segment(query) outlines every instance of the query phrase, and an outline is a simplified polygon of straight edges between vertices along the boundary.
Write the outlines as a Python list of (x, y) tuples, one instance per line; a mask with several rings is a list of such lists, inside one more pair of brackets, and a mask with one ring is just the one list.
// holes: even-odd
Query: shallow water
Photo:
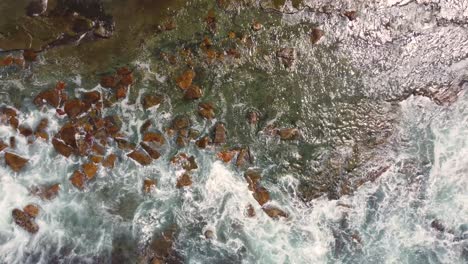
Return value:
[[(67, 120), (50, 108), (39, 109), (30, 102), (37, 93), (61, 80), (67, 83), (66, 90), (72, 98), (90, 90), (106, 92), (98, 83), (101, 76), (123, 65), (129, 65), (137, 79), (126, 98), (103, 110), (103, 116), (117, 114), (123, 121), (122, 130), (134, 144), (142, 141), (140, 127), (147, 118), (153, 122), (152, 130), (164, 132), (176, 115), (187, 114), (201, 135), (209, 134), (216, 121), (225, 122), (228, 132), (228, 144), (201, 150), (192, 143), (181, 149), (167, 133), (161, 158), (144, 167), (127, 157), (126, 152), (111, 144), (106, 151), (120, 155), (114, 169), (100, 168), (95, 179), (80, 192), (68, 179), (88, 159), (72, 155), (69, 159), (58, 155), (50, 143), (38, 139), (32, 144), (8, 126), (0, 124), (0, 138), (6, 141), (13, 135), (17, 140), (16, 153), (29, 159), (28, 165), (19, 173), (13, 172), (0, 158), (0, 259), (0, 263), (149, 263), (152, 243), (161, 233), (175, 228), (173, 250), (165, 262), (176, 263), (466, 263), (468, 259), (468, 183), (467, 170), (468, 96), (464, 94), (466, 67), (468, 6), (462, 1), (379, 1), (352, 3), (348, 1), (288, 1), (282, 10), (282, 1), (228, 1), (221, 7), (212, 1), (158, 2), (130, 1), (105, 2), (105, 9), (116, 18), (116, 35), (110, 39), (54, 48), (40, 54), (38, 61), (21, 67), (0, 67), (0, 97), (2, 105), (12, 105), (20, 109), (19, 122), (34, 127), (45, 116), (49, 121), (48, 133), (51, 138)], [(270, 192), (270, 203), (288, 213), (288, 218), (271, 219), (253, 197), (244, 178), (245, 169), (224, 163), (215, 154), (225, 148), (248, 145), (255, 159), (250, 166), (262, 172), (261, 184)], [(191, 64), (196, 74), (194, 82), (204, 89), (203, 101), (215, 101), (216, 119), (208, 121), (196, 115), (198, 101), (186, 102), (173, 80), (188, 68)], [(10, 212), (31, 203), (39, 205), (40, 213), (36, 220), (40, 230), (32, 236), (14, 223)], [(199, 169), (191, 172), (193, 185), (176, 189), (177, 178), (185, 171), (170, 164), (170, 159), (181, 151), (195, 157)], [(298, 127), (302, 134), (300, 140), (284, 141), (269, 135), (265, 127), (274, 123), (279, 127)], [(427, 97), (410, 95), (414, 90), (428, 88), (458, 95), (454, 103), (439, 104)], [(50, 202), (30, 194), (30, 186), (61, 183), (59, 195)], [(145, 111), (139, 101), (147, 93), (164, 95), (164, 104)], [(285, 67), (275, 53), (286, 46), (296, 48), (296, 59), (291, 67)], [(203, 48), (204, 37), (211, 39), (215, 52), (224, 53), (224, 59), (211, 59)], [(315, 45), (310, 43), (309, 30), (315, 26), (322, 28), (326, 35)], [(258, 125), (248, 125), (245, 116), (250, 109), (262, 113)], [(147, 178), (157, 179), (157, 188), (149, 194), (142, 192), (143, 181)], [(216, 31), (211, 33), (205, 22), (212, 8), (216, 17)], [(349, 21), (342, 13), (350, 9), (360, 10), (357, 20)], [(176, 29), (159, 32), (156, 27), (175, 20)], [(444, 225), (446, 231), (438, 231), (430, 225), (436, 219)], [(251, 29), (253, 21), (259, 21), (264, 27), (257, 32)], [(250, 203), (257, 214), (250, 218), (245, 210)], [(132, 10), (140, 10), (139, 17), (125, 16)], [(241, 57), (229, 56), (228, 49), (236, 49)], [(161, 53), (174, 57), (175, 63), (163, 59)], [(207, 230), (214, 231), (212, 240), (204, 237)], [(316, 11), (327, 3), (329, 12)], [(183, 49), (191, 50), (191, 57), (184, 56)], [(237, 37), (228, 37), (231, 30)]]

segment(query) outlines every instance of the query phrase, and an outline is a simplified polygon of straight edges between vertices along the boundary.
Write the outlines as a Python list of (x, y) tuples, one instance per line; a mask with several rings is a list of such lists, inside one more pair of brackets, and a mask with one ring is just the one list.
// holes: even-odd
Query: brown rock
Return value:
[(93, 155), (89, 157), (91, 158), (90, 159), (93, 163), (98, 164), (102, 162), (103, 158), (104, 157), (100, 156)]
[(16, 147), (16, 138), (13, 136), (9, 138), (9, 142), (10, 146), (11, 149), (15, 149)]
[(21, 134), (26, 137), (28, 137), (32, 135), (33, 134), (33, 130), (28, 126), (23, 124), (18, 127), (18, 129), (20, 133)]
[(68, 116), (69, 118), (73, 119), (75, 118), (82, 113), (85, 107), (85, 106), (81, 100), (77, 99), (73, 99), (67, 101), (64, 106), (64, 110)]
[(201, 98), (203, 93), (199, 86), (195, 85), (191, 85), (185, 92), (184, 97), (184, 99), (189, 100), (195, 100)]
[(141, 142), (140, 145), (149, 155), (152, 159), (159, 159), (159, 158), (161, 155), (155, 148), (148, 144), (143, 142)]
[(324, 35), (324, 31), (318, 28), (313, 27), (311, 32), (310, 35), (310, 39), (312, 43), (312, 44), (316, 44)]
[(243, 166), (245, 163), (246, 162), (250, 162), (251, 160), (251, 158), (249, 150), (246, 148), (242, 148), (239, 152), (236, 162), (236, 166), (239, 167)]
[(35, 132), (36, 139), (37, 138), (41, 138), (46, 141), (50, 140), (49, 139), (49, 136), (47, 132), (43, 131), (39, 131)]
[(96, 164), (92, 163), (87, 163), (82, 165), (82, 169), (84, 173), (88, 179), (88, 180), (93, 179), (96, 175), (98, 170), (98, 166)]
[(38, 216), (39, 212), (39, 207), (37, 205), (31, 204), (27, 204), (23, 209), (24, 212), (32, 218), (36, 218)]
[(36, 61), (37, 58), (37, 54), (34, 50), (30, 49), (25, 49), (23, 52), (23, 57), (25, 61), (30, 61), (28, 62)]
[(37, 188), (33, 189), (32, 194), (39, 196), (42, 199), (47, 200), (51, 200), (55, 198), (60, 190), (60, 184), (54, 184), (49, 186), (35, 187)]
[(163, 145), (165, 142), (164, 136), (160, 133), (152, 132), (146, 132), (143, 137), (143, 141), (148, 142), (152, 142), (157, 143), (161, 145)]
[(140, 133), (144, 134), (144, 133), (148, 131), (148, 130), (152, 125), (151, 119), (150, 121), (149, 119), (147, 120), (141, 125), (140, 129)]
[(102, 163), (103, 166), (107, 168), (114, 168), (115, 162), (117, 158), (118, 157), (114, 154), (110, 154)]
[(176, 187), (179, 188), (190, 186), (192, 185), (192, 181), (191, 176), (185, 173), (177, 180), (177, 182)]
[(41, 106), (45, 104), (49, 104), (51, 106), (56, 108), (59, 107), (60, 101), (60, 96), (56, 89), (50, 89), (41, 92), (35, 97), (33, 101), (37, 106)]
[(347, 11), (342, 14), (350, 20), (350, 21), (354, 21), (357, 17), (357, 11), (353, 10), (349, 10), (351, 11)]
[(261, 176), (259, 172), (255, 170), (250, 170), (250, 169), (246, 171), (244, 176), (248, 184), (249, 190), (252, 191), (256, 189), (258, 185), (258, 183), (261, 178)]
[(122, 126), (122, 122), (118, 116), (114, 115), (110, 116), (108, 116), (104, 118), (104, 122), (105, 128), (108, 134), (113, 135), (120, 131), (120, 130)]
[(206, 102), (208, 103), (200, 103), (198, 106), (198, 114), (202, 117), (209, 120), (214, 118), (215, 117), (214, 108), (213, 104), (210, 102)]
[(65, 124), (64, 124), (57, 135), (57, 137), (64, 141), (64, 143), (72, 147), (72, 148), (76, 148), (77, 146), (76, 136), (78, 132), (77, 129), (73, 123), (69, 122)]
[(120, 75), (121, 79), (120, 80), (120, 84), (125, 85), (123, 86), (128, 86), (132, 84), (133, 84), (134, 80), (133, 74), (130, 71), (130, 73), (122, 75)]
[(6, 148), (9, 146), (7, 144), (3, 142), (4, 141), (0, 139), (0, 151), (2, 151)]
[(114, 139), (117, 143), (118, 147), (123, 150), (132, 150), (137, 146), (134, 143), (130, 142), (126, 139), (118, 137), (114, 138)]
[(66, 157), (69, 157), (74, 151), (74, 149), (70, 146), (64, 143), (62, 140), (55, 137), (52, 139), (52, 143), (53, 145), (55, 150), (60, 154)]
[(179, 87), (184, 90), (188, 89), (192, 84), (192, 82), (195, 76), (195, 72), (192, 70), (187, 70), (180, 76), (176, 79), (176, 82)]
[(223, 123), (218, 123), (215, 125), (214, 132), (214, 138), (213, 142), (216, 144), (224, 144), (226, 141), (226, 129)]
[(114, 88), (116, 86), (117, 82), (115, 77), (113, 76), (105, 76), (101, 78), (100, 85), (105, 88)]
[(237, 153), (236, 151), (230, 150), (225, 150), (217, 153), (217, 157), (223, 161), (223, 162), (227, 163), (231, 162), (231, 161)]
[(176, 139), (176, 142), (177, 146), (181, 148), (186, 146), (187, 145), (187, 141), (186, 137), (182, 136), (183, 135), (179, 134)]
[(210, 138), (207, 136), (205, 136), (196, 141), (196, 144), (199, 148), (204, 149), (207, 147), (210, 142)]
[(159, 95), (147, 95), (142, 98), (142, 104), (145, 110), (157, 105), (161, 104), (163, 100), (163, 97)]
[(139, 163), (141, 165), (145, 166), (151, 164), (152, 159), (149, 155), (144, 152), (140, 150), (135, 150), (128, 154), (127, 155), (127, 156)]
[(172, 122), (172, 127), (174, 130), (178, 130), (185, 129), (190, 127), (191, 123), (189, 118), (185, 116), (178, 116), (180, 117), (176, 117)]
[(259, 186), (257, 186), (254, 191), (253, 196), (261, 206), (262, 205), (266, 203), (270, 200), (269, 192), (263, 187)]
[(98, 103), (101, 99), (101, 93), (97, 91), (93, 91), (89, 92), (86, 92), (82, 94), (82, 99), (84, 104), (88, 106)]
[(151, 179), (145, 179), (143, 183), (143, 190), (145, 193), (149, 193), (154, 189), (156, 188), (156, 181)]
[(122, 85), (118, 85), (117, 89), (116, 90), (116, 99), (122, 99), (126, 97), (127, 93), (127, 87), (126, 87)]
[(36, 128), (36, 131), (45, 131), (47, 129), (48, 125), (49, 122), (47, 118), (43, 118), (43, 120), (42, 118)]
[(263, 25), (258, 22), (254, 22), (252, 25), (252, 28), (254, 31), (258, 31), (262, 29), (263, 27)]
[(255, 217), (256, 215), (254, 207), (250, 204), (249, 204), (246, 209), (246, 215), (249, 217)]
[(262, 207), (263, 211), (270, 217), (274, 219), (278, 219), (281, 217), (288, 218), (288, 214), (280, 209), (274, 206), (273, 206), (269, 205), (271, 206)]
[(281, 128), (283, 129), (279, 129), (278, 132), (279, 137), (283, 140), (295, 140), (299, 138), (300, 137), (300, 133), (298, 129), (296, 128)]
[(15, 154), (9, 153), (10, 152), (5, 152), (5, 159), (6, 163), (13, 171), (18, 172), (27, 164), (28, 160), (28, 159), (23, 158)]
[(14, 209), (12, 212), (12, 216), (15, 223), (30, 233), (34, 234), (38, 232), (39, 228), (39, 227), (28, 214), (18, 209)]
[(190, 156), (187, 160), (187, 161), (182, 164), (183, 169), (187, 170), (185, 171), (189, 171), (193, 170), (198, 169), (198, 166), (195, 160), (195, 158), (194, 156)]
[(79, 189), (83, 189), (86, 180), (86, 176), (81, 172), (77, 170), (73, 173), (73, 174), (70, 179), (71, 182), (75, 187)]

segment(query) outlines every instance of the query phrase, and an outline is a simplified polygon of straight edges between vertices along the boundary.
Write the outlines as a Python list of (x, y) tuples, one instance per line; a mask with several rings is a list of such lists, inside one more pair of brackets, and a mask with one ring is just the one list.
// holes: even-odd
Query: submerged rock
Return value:
[(5, 161), (6, 163), (13, 171), (18, 172), (28, 163), (28, 159), (23, 158), (15, 154), (7, 152), (5, 152)]
[(256, 125), (259, 121), (260, 116), (258, 112), (256, 111), (249, 111), (247, 114), (247, 119), (248, 123), (252, 125)]
[(64, 110), (70, 119), (73, 119), (80, 115), (83, 111), (85, 106), (84, 105), (82, 101), (78, 99), (73, 99), (67, 101), (64, 106)]
[(42, 106), (45, 104), (47, 104), (51, 106), (56, 108), (59, 107), (60, 101), (61, 99), (59, 94), (57, 90), (53, 89), (49, 89), (41, 92), (35, 97), (33, 101), (36, 106)]
[(19, 209), (14, 209), (12, 212), (12, 216), (15, 223), (30, 233), (34, 234), (38, 232), (39, 228), (39, 227), (29, 215)]
[(187, 129), (188, 128), (191, 126), (191, 123), (189, 118), (185, 116), (179, 116), (173, 119), (175, 120), (172, 121), (172, 125), (171, 127), (175, 130)]
[(204, 234), (205, 238), (208, 239), (214, 239), (215, 236), (213, 231), (211, 230), (206, 230)]
[(249, 217), (255, 217), (256, 215), (256, 214), (255, 210), (251, 204), (249, 204), (246, 209), (246, 215)]
[(8, 147), (8, 144), (7, 144), (0, 139), (0, 152), (4, 150), (4, 149)]
[(47, 186), (33, 187), (31, 191), (32, 194), (35, 195), (39, 196), (42, 199), (47, 200), (51, 200), (55, 198), (60, 190), (60, 184), (56, 183), (58, 184), (55, 184)]
[(192, 180), (190, 175), (185, 173), (180, 177), (178, 178), (177, 182), (176, 187), (179, 188), (190, 186), (192, 185)]
[(357, 17), (357, 11), (353, 10), (349, 10), (351, 11), (347, 11), (342, 14), (350, 20), (350, 21), (354, 21)]
[(117, 155), (113, 154), (111, 154), (102, 162), (102, 166), (106, 167), (107, 168), (114, 168), (115, 162), (117, 158)]

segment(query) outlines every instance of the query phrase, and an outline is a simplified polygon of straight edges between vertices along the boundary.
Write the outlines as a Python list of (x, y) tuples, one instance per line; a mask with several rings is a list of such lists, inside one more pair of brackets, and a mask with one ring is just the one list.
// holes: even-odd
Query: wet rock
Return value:
[(13, 136), (9, 138), (9, 142), (10, 146), (11, 149), (15, 149), (16, 147), (16, 138)]
[(55, 136), (52, 140), (52, 143), (55, 150), (60, 154), (66, 157), (68, 157), (72, 154), (74, 153), (74, 148), (66, 144), (65, 143), (63, 140), (59, 139), (56, 137)]
[(155, 256), (154, 260), (152, 261), (158, 260), (162, 260), (159, 262), (164, 263), (163, 259), (165, 259), (169, 257), (173, 251), (173, 240), (175, 239), (177, 226), (172, 226), (162, 232), (162, 234), (158, 234), (154, 237), (153, 238), (150, 247), (151, 250)]
[(251, 27), (253, 29), (251, 30), (257, 31), (261, 31), (259, 30), (263, 29), (263, 25), (258, 22), (254, 22)]
[(217, 153), (217, 157), (223, 161), (223, 162), (227, 163), (231, 162), (233, 158), (234, 158), (237, 153), (236, 151), (230, 150), (226, 150)]
[(179, 188), (190, 186), (192, 185), (192, 181), (191, 176), (185, 173), (180, 177), (178, 178), (177, 182), (176, 187)]
[(128, 68), (124, 67), (117, 70), (117, 73), (120, 78), (120, 79), (119, 83), (125, 86), (129, 86), (129, 85), (133, 84), (134, 80), (133, 74)]
[(82, 165), (82, 169), (88, 180), (92, 179), (96, 176), (98, 169), (97, 165), (93, 163), (87, 163)]
[(207, 136), (205, 136), (196, 141), (196, 144), (199, 148), (204, 149), (207, 147), (210, 142), (210, 138)]
[(31, 62), (36, 61), (37, 57), (37, 53), (33, 50), (31, 49), (27, 49), (23, 51), (23, 57), (25, 61)]
[(31, 193), (38, 196), (42, 199), (47, 200), (51, 200), (55, 198), (60, 190), (60, 184), (54, 184), (52, 185), (37, 187), (32, 188)]
[(108, 116), (104, 118), (104, 122), (105, 128), (107, 132), (109, 135), (113, 135), (120, 131), (120, 130), (122, 126), (122, 122), (118, 116), (114, 115), (110, 116)]
[(214, 132), (214, 138), (213, 142), (216, 144), (224, 144), (226, 141), (226, 129), (224, 124), (222, 123), (218, 123), (215, 125)]
[(185, 147), (187, 144), (187, 138), (179, 133), (179, 134), (176, 138), (176, 143), (179, 148)]
[(113, 76), (105, 76), (101, 78), (100, 85), (105, 88), (115, 88), (117, 84), (117, 81), (115, 77)]
[(152, 132), (146, 132), (143, 137), (143, 141), (148, 142), (152, 142), (157, 143), (161, 145), (163, 145), (165, 142), (164, 136), (160, 133)]
[(114, 139), (117, 143), (119, 149), (126, 150), (133, 150), (136, 146), (135, 144), (131, 142), (124, 138), (119, 137), (115, 137)]
[(252, 163), (252, 159), (251, 154), (248, 148), (242, 148), (239, 152), (236, 162), (236, 166), (238, 167), (242, 167), (243, 166), (247, 163)]
[(137, 162), (141, 165), (146, 166), (152, 163), (152, 159), (149, 155), (144, 152), (140, 150), (135, 150), (128, 154), (127, 155), (127, 156)]
[(146, 193), (150, 193), (152, 190), (156, 188), (156, 181), (151, 179), (145, 179), (143, 183), (143, 191)]
[(56, 136), (58, 138), (62, 140), (66, 144), (73, 148), (77, 148), (77, 142), (76, 138), (78, 133), (77, 127), (73, 123), (69, 122), (65, 124), (61, 127), (61, 128)]
[(142, 98), (142, 104), (145, 110), (158, 105), (162, 103), (163, 101), (163, 97), (159, 95), (147, 95)]
[(214, 108), (213, 104), (211, 102), (207, 102), (205, 103), (200, 103), (198, 106), (198, 114), (202, 117), (209, 120), (213, 119), (215, 117)]
[(152, 125), (151, 119), (150, 121), (149, 119), (147, 120), (141, 125), (140, 129), (140, 133), (144, 134), (144, 133), (148, 131), (148, 130)]
[(37, 205), (31, 204), (27, 204), (23, 209), (24, 212), (32, 218), (36, 218), (39, 214), (39, 207)]
[(172, 125), (171, 127), (175, 130), (180, 130), (189, 128), (191, 125), (190, 119), (188, 117), (184, 116), (178, 116), (172, 121)]
[(71, 183), (77, 188), (79, 189), (83, 189), (86, 180), (86, 176), (81, 172), (77, 170), (72, 174), (72, 175), (70, 179)]
[(4, 149), (8, 147), (8, 144), (7, 144), (0, 139), (0, 152), (4, 150)]
[(20, 133), (21, 134), (26, 137), (28, 137), (32, 135), (33, 134), (33, 130), (28, 126), (23, 124), (18, 127), (18, 129)]
[(257, 186), (254, 190), (253, 196), (257, 201), (260, 205), (264, 205), (266, 203), (270, 200), (269, 192), (263, 187), (259, 186)]
[(140, 145), (149, 155), (152, 159), (156, 159), (155, 160), (160, 158), (161, 154), (157, 151), (155, 147), (153, 147), (149, 144), (142, 142), (141, 141)]
[(262, 207), (263, 211), (270, 217), (274, 219), (279, 219), (280, 217), (287, 218), (288, 218), (288, 214), (280, 209), (274, 206), (268, 205), (270, 206), (266, 206)]
[(13, 171), (18, 172), (28, 163), (28, 159), (23, 158), (15, 154), (7, 152), (5, 152), (5, 161), (6, 163)]
[(254, 207), (250, 204), (249, 204), (246, 209), (246, 215), (249, 217), (255, 217), (256, 215)]
[(201, 98), (203, 93), (200, 87), (196, 85), (192, 85), (185, 91), (184, 98), (186, 100), (195, 100)]
[(292, 67), (296, 59), (296, 50), (293, 48), (283, 48), (276, 52), (276, 54), (277, 56), (285, 67), (290, 68), (288, 67)]
[(282, 140), (295, 140), (299, 139), (300, 135), (300, 133), (298, 129), (296, 128), (282, 128), (278, 130), (277, 133)]
[(347, 11), (342, 14), (349, 19), (351, 21), (352, 21), (356, 20), (357, 16), (357, 11), (353, 10), (349, 10), (351, 11)]
[(192, 70), (187, 70), (180, 76), (176, 79), (176, 82), (180, 89), (185, 90), (189, 88), (192, 84), (192, 82), (195, 76), (195, 72)]
[(126, 87), (122, 85), (118, 85), (116, 90), (115, 95), (117, 100), (121, 99), (126, 98), (127, 94), (127, 87)]
[(84, 104), (88, 109), (91, 105), (96, 104), (101, 100), (101, 93), (97, 91), (93, 91), (89, 92), (86, 92), (82, 94), (82, 100)]
[(214, 235), (215, 236), (213, 231), (211, 230), (206, 230), (204, 234), (206, 239), (214, 239)]
[(47, 129), (49, 121), (47, 120), (49, 119), (44, 118), (43, 119), (42, 118), (37, 126), (35, 131), (37, 132), (40, 131), (45, 131)]
[(42, 106), (45, 104), (47, 104), (55, 108), (59, 107), (60, 101), (61, 99), (59, 93), (54, 89), (50, 89), (41, 92), (35, 97), (33, 101), (36, 106)]
[(102, 156), (91, 155), (90, 158), (90, 159), (93, 163), (98, 164), (102, 162), (103, 158)]
[(310, 39), (312, 44), (314, 44), (318, 43), (320, 39), (324, 36), (324, 31), (318, 28), (312, 28), (310, 35)]
[(187, 160), (187, 162), (184, 162), (182, 165), (182, 166), (186, 171), (190, 171), (193, 170), (198, 169), (198, 166), (195, 160), (195, 158), (194, 156), (190, 156)]
[(26, 8), (26, 12), (27, 16), (39, 16), (45, 13), (47, 9), (48, 4), (48, 0), (31, 0), (27, 7)]
[(117, 158), (117, 155), (113, 154), (111, 154), (102, 162), (102, 166), (106, 167), (107, 168), (112, 168), (110, 169), (114, 168), (115, 162)]
[(82, 113), (85, 107), (85, 106), (81, 100), (77, 99), (73, 99), (67, 101), (64, 106), (64, 110), (69, 118), (72, 119), (76, 118), (76, 117)]
[(12, 216), (15, 223), (30, 233), (34, 234), (38, 232), (39, 228), (39, 227), (30, 216), (26, 213), (18, 209), (14, 209), (12, 212)]

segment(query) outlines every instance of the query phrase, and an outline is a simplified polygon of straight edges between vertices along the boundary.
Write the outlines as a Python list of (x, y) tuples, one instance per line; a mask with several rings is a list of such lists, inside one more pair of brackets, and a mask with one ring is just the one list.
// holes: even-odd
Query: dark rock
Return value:
[(216, 144), (224, 144), (226, 141), (226, 129), (223, 123), (218, 123), (215, 125), (214, 132), (214, 138), (213, 142)]
[(445, 226), (440, 220), (436, 219), (431, 222), (431, 227), (436, 230), (440, 232), (445, 232), (446, 228)]
[(28, 126), (23, 124), (18, 127), (18, 129), (20, 133), (21, 134), (26, 137), (28, 137), (32, 135), (33, 134), (33, 130)]
[(160, 104), (163, 102), (163, 97), (159, 95), (147, 95), (142, 98), (142, 104), (145, 110)]
[(13, 171), (18, 172), (27, 164), (28, 160), (28, 159), (23, 158), (15, 154), (9, 153), (10, 152), (5, 152), (5, 161), (6, 163)]
[(82, 33), (90, 31), (94, 26), (94, 22), (92, 20), (82, 17), (78, 17), (76, 18), (75, 18), (72, 26), (72, 30), (77, 33)]
[(150, 119), (146, 120), (141, 126), (140, 129), (140, 133), (144, 134), (152, 125), (152, 123)]
[(31, 49), (27, 49), (23, 51), (23, 57), (25, 61), (27, 61), (31, 62), (36, 61), (37, 57), (37, 53), (33, 50)]
[(274, 219), (278, 219), (281, 217), (288, 218), (288, 214), (280, 209), (274, 206), (270, 206), (272, 205), (268, 206), (262, 207), (263, 211), (270, 217)]
[(136, 146), (135, 144), (131, 142), (126, 139), (118, 137), (115, 137), (114, 139), (117, 143), (118, 147), (123, 150), (133, 150)]
[(101, 78), (100, 85), (105, 88), (115, 88), (117, 84), (117, 81), (115, 77), (113, 76), (105, 76)]
[(93, 91), (89, 92), (86, 92), (82, 94), (82, 100), (84, 104), (88, 107), (99, 102), (101, 99), (101, 93), (97, 91)]
[(318, 28), (312, 28), (312, 30), (310, 34), (310, 39), (312, 43), (312, 44), (316, 44), (324, 35), (324, 31)]
[(196, 141), (196, 144), (199, 148), (204, 149), (207, 147), (210, 142), (210, 138), (207, 136), (205, 136)]
[(191, 176), (185, 173), (180, 177), (178, 178), (177, 182), (176, 187), (179, 188), (190, 186), (192, 185), (192, 181)]
[(66, 144), (72, 147), (72, 148), (76, 148), (77, 146), (76, 136), (78, 132), (77, 128), (76, 127), (74, 123), (68, 122), (63, 125), (56, 136), (58, 138), (62, 140)]
[(144, 152), (140, 150), (135, 150), (128, 154), (127, 155), (127, 156), (139, 163), (141, 165), (145, 166), (151, 164), (152, 160), (152, 159), (149, 155)]
[(13, 136), (9, 138), (9, 142), (10, 146), (11, 149), (15, 149), (16, 147), (16, 138)]
[(192, 85), (185, 91), (184, 98), (186, 100), (194, 100), (198, 99), (202, 97), (203, 93), (200, 87), (196, 85)]
[(38, 232), (39, 228), (39, 227), (30, 216), (26, 213), (18, 209), (14, 209), (12, 212), (12, 216), (15, 223), (30, 233), (34, 234)]
[(256, 215), (255, 210), (251, 204), (250, 203), (247, 207), (246, 211), (246, 215), (249, 217), (255, 217)]

